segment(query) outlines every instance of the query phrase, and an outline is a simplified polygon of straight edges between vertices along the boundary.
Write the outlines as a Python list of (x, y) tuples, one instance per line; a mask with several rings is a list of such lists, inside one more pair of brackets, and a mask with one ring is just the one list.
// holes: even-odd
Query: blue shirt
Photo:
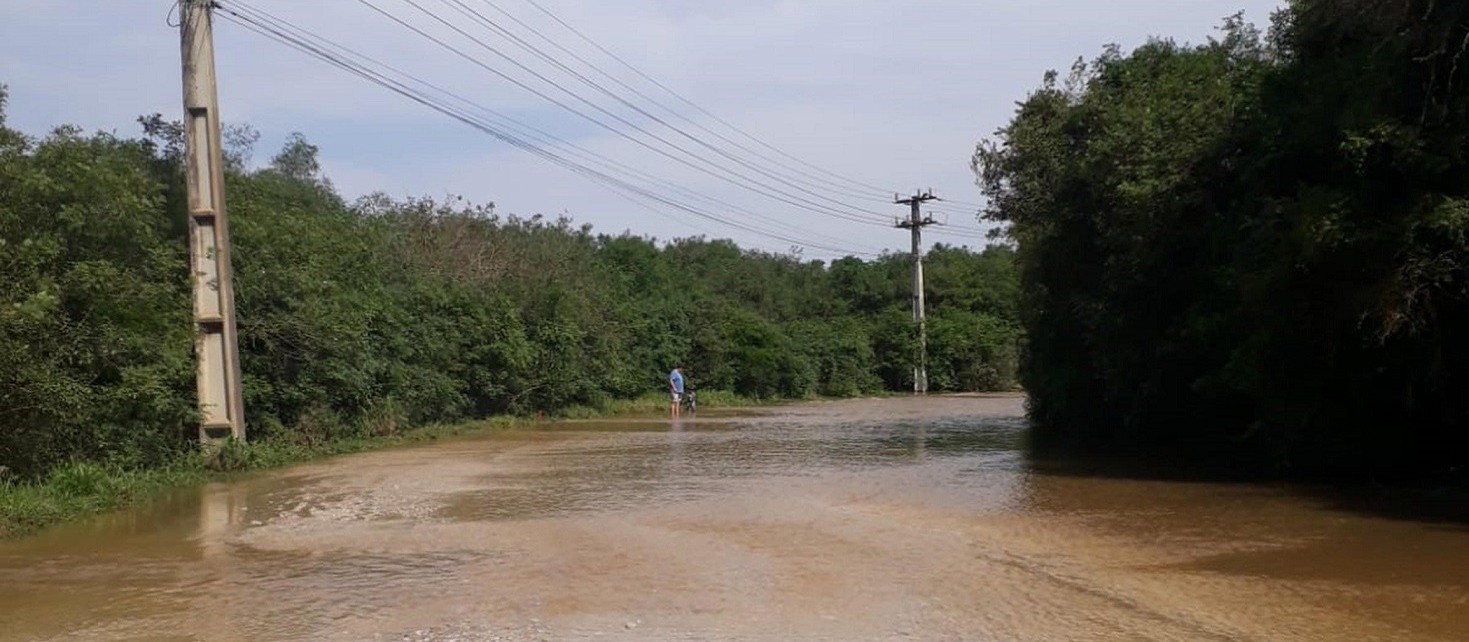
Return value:
[(674, 369), (669, 375), (669, 379), (675, 392), (682, 393), (685, 391), (685, 385), (683, 376), (678, 369)]

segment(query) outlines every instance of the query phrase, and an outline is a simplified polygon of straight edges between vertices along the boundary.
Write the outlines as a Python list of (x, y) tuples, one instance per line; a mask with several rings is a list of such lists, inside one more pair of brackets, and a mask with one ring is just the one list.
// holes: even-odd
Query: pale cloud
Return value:
[[(882, 0), (540, 0), (602, 44), (693, 100), (779, 147), (828, 169), (893, 189), (928, 187), (957, 200), (980, 201), (967, 165), (974, 143), (1003, 124), (1047, 69), (1063, 68), (1113, 42), (1130, 48), (1155, 35), (1199, 43), (1226, 17), (1243, 9), (1247, 19), (1263, 25), (1280, 0), (1014, 0), (998, 1)], [(250, 122), (265, 134), (256, 160), (267, 159), (289, 132), (299, 131), (322, 147), (324, 169), (347, 196), (380, 190), (393, 194), (459, 195), (496, 203), (502, 213), (569, 213), (602, 229), (669, 237), (703, 233), (716, 225), (674, 212), (657, 217), (588, 181), (374, 86), (222, 21), (218, 28), (222, 111), (227, 122)], [(177, 32), (165, 25), (169, 0), (0, 0), (0, 82), (11, 86), (10, 124), (36, 134), (60, 122), (131, 134), (140, 113), (179, 113)], [(689, 169), (578, 119), (372, 13), (356, 0), (244, 0), (252, 5), (650, 173), (853, 246), (906, 249), (906, 237), (897, 230), (854, 225), (790, 207)], [(632, 75), (574, 39), (522, 0), (493, 2), (632, 83)], [(420, 16), (414, 23), (455, 43), (484, 63), (523, 76), (494, 55)], [(554, 70), (461, 18), (455, 23), (548, 76)], [(748, 245), (780, 250), (788, 244), (725, 228), (719, 231)], [(403, 17), (417, 15), (400, 0), (371, 0)], [(863, 203), (875, 213), (898, 215), (900, 209), (877, 200)], [(445, 16), (456, 15), (439, 0), (417, 0)], [(486, 15), (501, 19), (484, 0), (468, 0)], [(596, 93), (563, 78), (565, 84), (592, 98)], [(675, 141), (679, 136), (648, 123), (647, 127)]]

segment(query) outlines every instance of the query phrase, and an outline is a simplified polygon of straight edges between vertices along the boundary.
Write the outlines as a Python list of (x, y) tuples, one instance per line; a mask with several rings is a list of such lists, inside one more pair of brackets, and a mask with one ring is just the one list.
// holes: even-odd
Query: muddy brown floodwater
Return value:
[(1315, 493), (1275, 486), (1176, 482), (1041, 472), (1023, 453), (1022, 399), (1011, 395), (824, 402), (672, 423), (658, 419), (565, 423), (473, 439), (352, 456), (178, 494), (150, 506), (0, 545), (0, 640), (1269, 640), (1469, 640), (1469, 530), (1462, 522), (1417, 520), (1351, 508)]

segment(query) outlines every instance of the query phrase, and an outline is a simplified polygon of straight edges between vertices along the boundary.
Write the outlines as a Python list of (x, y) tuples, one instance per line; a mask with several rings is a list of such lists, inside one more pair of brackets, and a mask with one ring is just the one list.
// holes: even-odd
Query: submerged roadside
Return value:
[[(93, 462), (73, 462), (54, 469), (45, 478), (28, 483), (0, 479), (0, 540), (24, 537), (52, 526), (131, 506), (155, 498), (165, 491), (330, 457), (532, 425), (541, 420), (578, 419), (648, 415), (667, 412), (667, 397), (659, 393), (632, 399), (612, 400), (596, 406), (574, 406), (543, 415), (527, 416), (501, 416), (449, 424), (436, 424), (309, 443), (289, 440), (269, 440), (245, 443), (231, 442), (213, 452), (195, 451), (180, 456), (160, 466), (138, 469)], [(720, 391), (701, 392), (701, 403), (708, 407), (746, 407), (777, 404), (783, 400), (762, 400)]]
[(512, 417), (499, 417), (486, 420), (446, 425), (430, 425), (385, 435), (362, 436), (315, 443), (268, 441), (247, 443), (231, 442), (214, 452), (197, 451), (184, 454), (159, 467), (134, 469), (93, 462), (73, 462), (54, 469), (44, 479), (34, 482), (0, 482), (0, 540), (26, 536), (51, 526), (115, 510), (148, 500), (167, 490), (200, 484), (254, 471), (267, 470), (307, 461), (345, 454), (477, 433), (510, 426), (526, 420)]

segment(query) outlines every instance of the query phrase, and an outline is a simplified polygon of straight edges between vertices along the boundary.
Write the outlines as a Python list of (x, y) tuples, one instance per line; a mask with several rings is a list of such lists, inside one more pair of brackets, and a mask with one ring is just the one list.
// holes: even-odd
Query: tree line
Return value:
[(1327, 477), (1465, 477), (1469, 457), (1469, 99), (1469, 3), (1426, 0), (1292, 0), (1264, 33), (1236, 17), (1224, 23), (1220, 36), (1196, 47), (1156, 39), (1126, 54), (1114, 46), (1065, 75), (1049, 74), (994, 139), (978, 145), (973, 164), (989, 200), (985, 218), (1006, 224), (1016, 247), (1027, 345), (1022, 367), (1039, 445), (1210, 458), (1235, 468)]
[[(664, 242), (627, 234), (607, 235), (565, 219), (508, 216), (458, 199), (391, 199), (379, 194), (348, 203), (321, 174), (315, 147), (298, 135), (264, 168), (246, 167), (257, 134), (231, 127), (227, 178), (248, 434), (252, 440), (323, 441), (496, 415), (550, 412), (660, 392), (668, 369), (682, 362), (696, 387), (760, 398), (858, 395), (911, 388), (915, 336), (909, 310), (909, 260), (902, 254), (824, 262), (740, 248), (730, 241), (691, 237)], [(63, 462), (86, 461), (128, 467), (159, 466), (194, 447), (196, 409), (181, 127), (158, 116), (140, 119), (144, 135), (130, 138), (63, 127), (37, 138), (6, 128), (0, 88), (0, 465), (13, 477), (32, 479)], [(1013, 388), (1020, 340), (1013, 252), (1002, 245), (979, 251), (938, 245), (928, 256), (931, 387), (937, 391)]]

